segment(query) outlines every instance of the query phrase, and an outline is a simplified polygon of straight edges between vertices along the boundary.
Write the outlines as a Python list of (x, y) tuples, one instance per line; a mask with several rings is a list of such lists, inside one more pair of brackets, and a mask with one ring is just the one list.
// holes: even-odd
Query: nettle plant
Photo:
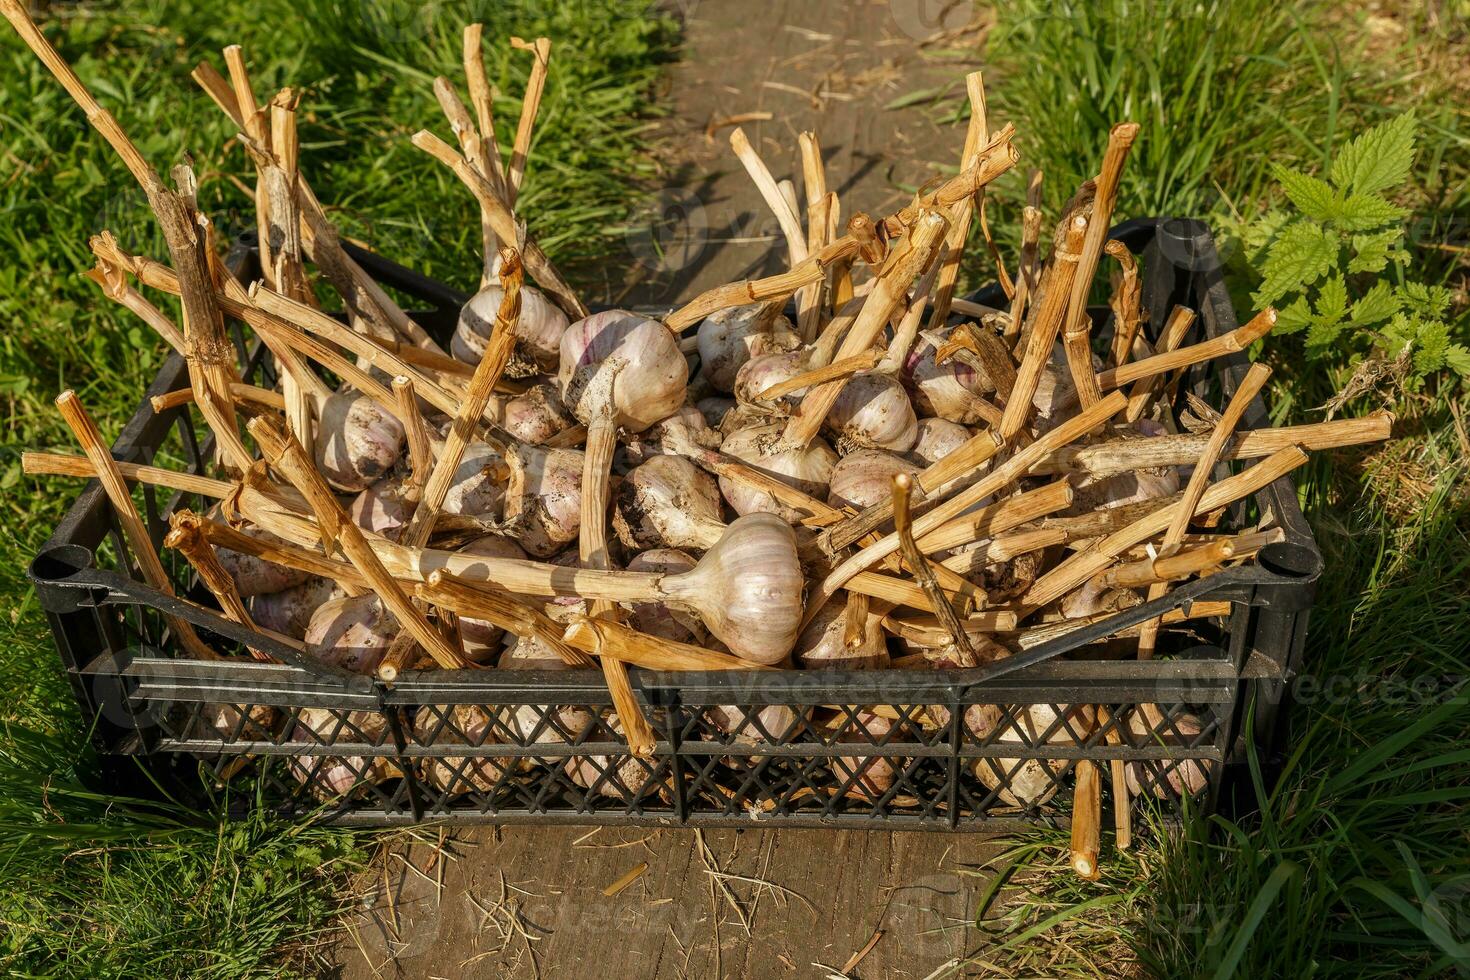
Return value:
[(1304, 332), (1307, 356), (1356, 363), (1360, 374), (1397, 377), (1407, 387), (1418, 387), (1426, 376), (1448, 369), (1470, 379), (1470, 347), (1455, 341), (1449, 316), (1450, 290), (1415, 280), (1406, 272), (1410, 255), (1403, 245), (1408, 211), (1392, 203), (1384, 193), (1405, 184), (1414, 158), (1415, 119), (1412, 111), (1362, 133), (1338, 152), (1324, 179), (1278, 164), (1272, 169), (1291, 205), (1274, 208), (1247, 229), (1244, 240), (1247, 256), (1263, 281), (1252, 298), (1258, 308), (1274, 304), (1279, 310), (1276, 334)]

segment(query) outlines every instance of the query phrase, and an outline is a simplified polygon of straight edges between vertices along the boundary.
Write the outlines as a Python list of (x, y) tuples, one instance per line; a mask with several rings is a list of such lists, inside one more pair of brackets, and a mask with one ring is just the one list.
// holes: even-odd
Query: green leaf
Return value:
[(1330, 321), (1318, 321), (1313, 323), (1307, 334), (1306, 343), (1309, 348), (1322, 348), (1332, 345), (1343, 332), (1344, 324), (1340, 319)]
[(1310, 223), (1298, 222), (1287, 227), (1269, 250), (1263, 266), (1265, 281), (1252, 299), (1257, 307), (1269, 305), (1291, 290), (1304, 288), (1314, 283), (1334, 267), (1338, 256), (1339, 246), (1337, 237)]
[(1348, 300), (1345, 282), (1342, 276), (1338, 275), (1328, 279), (1322, 285), (1316, 303), (1315, 318), (1318, 322), (1339, 321), (1343, 318), (1347, 311)]
[(1449, 326), (1442, 321), (1433, 320), (1420, 322), (1417, 339), (1417, 346), (1413, 354), (1413, 364), (1416, 374), (1426, 375), (1436, 372), (1445, 366), (1447, 352), (1449, 345)]
[(1392, 204), (1381, 196), (1374, 194), (1351, 194), (1342, 202), (1335, 223), (1342, 229), (1348, 231), (1368, 231), (1390, 223), (1401, 221), (1409, 212)]
[(1306, 328), (1312, 323), (1312, 314), (1310, 306), (1305, 296), (1300, 296), (1292, 302), (1284, 307), (1278, 309), (1278, 319), (1273, 333), (1280, 335), (1294, 333)]
[(1385, 279), (1376, 283), (1361, 297), (1352, 304), (1349, 319), (1353, 326), (1368, 326), (1385, 321), (1399, 310), (1401, 303), (1399, 296)]
[(1352, 235), (1351, 248), (1355, 254), (1348, 264), (1347, 271), (1350, 274), (1382, 271), (1387, 265), (1389, 260), (1395, 256), (1391, 249), (1401, 236), (1401, 229), (1394, 228), (1375, 233)]
[(1353, 194), (1370, 194), (1401, 183), (1407, 178), (1413, 160), (1416, 119), (1411, 111), (1366, 131), (1340, 150), (1335, 159), (1329, 175), (1333, 186)]
[(1331, 186), (1320, 179), (1278, 164), (1273, 164), (1273, 173), (1289, 199), (1303, 215), (1318, 221), (1332, 220), (1339, 210), (1338, 196)]
[(1463, 378), (1470, 378), (1470, 349), (1461, 344), (1452, 344), (1445, 350), (1445, 361), (1447, 366)]
[(1453, 297), (1450, 290), (1442, 286), (1433, 286), (1414, 281), (1408, 281), (1402, 285), (1402, 298), (1405, 306), (1424, 317), (1435, 318), (1442, 317), (1448, 309)]

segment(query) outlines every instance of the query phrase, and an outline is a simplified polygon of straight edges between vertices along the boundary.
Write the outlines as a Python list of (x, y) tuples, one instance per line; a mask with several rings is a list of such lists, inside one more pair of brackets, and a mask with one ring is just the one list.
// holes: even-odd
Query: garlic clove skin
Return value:
[[(660, 638), (703, 646), (708, 642), (708, 632), (698, 617), (656, 602), (622, 604), (629, 610), (628, 625), (641, 632)], [(630, 560), (626, 567), (628, 571), (680, 573), (692, 570), (697, 564), (696, 560), (685, 552), (671, 548), (655, 548), (641, 553)]]
[(1065, 618), (1083, 618), (1095, 615), (1116, 613), (1140, 605), (1144, 600), (1135, 590), (1124, 588), (1104, 588), (1093, 578), (1061, 599), (1059, 609)]
[[(521, 745), (560, 744), (579, 739), (593, 722), (593, 715), (583, 707), (571, 705), (522, 705), (506, 705), (497, 711), (497, 718), (513, 735), (507, 742)], [(497, 668), (501, 670), (561, 671), (573, 669), (553, 650), (537, 638), (509, 636)], [(558, 764), (560, 760), (554, 757), (538, 757), (526, 760), (550, 766)]]
[(584, 455), (580, 450), (562, 449), (545, 449), (533, 446), (519, 446), (509, 456), (510, 474), (504, 497), (505, 522), (516, 531), (517, 541), (528, 554), (537, 558), (549, 558), (577, 539), (580, 525), (581, 484)]
[(765, 389), (804, 373), (807, 369), (808, 350), (799, 350), (771, 352), (752, 358), (739, 369), (732, 389), (740, 405), (756, 408), (765, 413), (786, 416), (795, 414), (809, 388), (798, 389), (772, 401), (762, 400), (760, 396)]
[(890, 659), (879, 616), (869, 615), (862, 644), (856, 649), (848, 649), (844, 642), (848, 613), (847, 605), (839, 601), (828, 602), (797, 639), (795, 661), (804, 669), (842, 669), (846, 670), (883, 669), (889, 667)]
[(838, 460), (831, 473), (826, 501), (835, 508), (852, 507), (858, 510), (889, 500), (892, 494), (892, 478), (899, 474), (917, 475), (919, 467), (889, 452), (871, 449), (857, 449)]
[(718, 541), (725, 529), (721, 516), (721, 497), (715, 480), (682, 456), (652, 456), (628, 473), (617, 490), (614, 501), (613, 526), (619, 540), (631, 550), (666, 547), (705, 550)]
[(900, 383), (889, 375), (878, 373), (866, 373), (850, 378), (835, 401), (824, 423), (827, 428), (861, 447), (884, 449), (900, 453), (911, 449), (918, 439), (917, 417), (910, 399)]
[(793, 350), (800, 346), (800, 339), (793, 331), (789, 320), (780, 314), (774, 304), (758, 303), (724, 309), (712, 314), (700, 323), (696, 336), (702, 375), (714, 389), (726, 393), (732, 392), (737, 374), (743, 365), (756, 356), (775, 351)]
[(782, 662), (790, 653), (800, 630), (805, 582), (797, 552), (793, 529), (774, 515), (759, 513), (738, 518), (691, 572), (667, 577), (661, 582), (670, 600), (698, 613), (713, 636), (727, 645), (734, 655), (769, 666)]
[(326, 399), (320, 407), (315, 444), (315, 460), (318, 470), (338, 490), (354, 492), (366, 489), (388, 472), (401, 457), (405, 446), (406, 434), (402, 424), (364, 394), (353, 391), (339, 391)]
[(945, 419), (926, 417), (918, 420), (918, 436), (914, 447), (905, 454), (905, 458), (922, 468), (927, 468), (955, 451), (972, 437), (972, 431), (965, 426)]
[[(521, 288), (521, 313), (515, 327), (516, 353), (541, 373), (557, 370), (561, 338), (569, 324), (568, 317), (537, 288), (528, 285)], [(482, 357), (503, 297), (503, 290), (497, 283), (481, 288), (463, 307), (450, 346), (452, 355), (465, 363), (478, 364)]]
[(974, 425), (984, 420), (978, 399), (994, 392), (994, 385), (985, 373), (954, 357), (939, 365), (935, 361), (936, 347), (932, 336), (926, 332), (919, 337), (905, 362), (902, 373), (904, 386), (912, 396), (913, 403), (920, 413), (965, 425)]
[[(743, 429), (727, 436), (721, 447), (723, 452), (755, 468), (778, 478), (813, 497), (823, 498), (838, 456), (821, 438), (815, 438), (805, 448), (780, 449), (784, 426), (782, 422)], [(768, 513), (777, 515), (789, 524), (799, 523), (803, 514), (783, 505), (767, 493), (721, 476), (719, 483), (722, 494), (736, 512), (742, 515)]]
[(398, 624), (377, 596), (372, 593), (324, 602), (312, 616), (304, 637), (307, 652), (318, 660), (359, 674), (372, 674), (381, 661), (389, 645), (399, 630)]
[(324, 577), (313, 576), (297, 586), (277, 592), (253, 596), (249, 601), (250, 616), (257, 626), (298, 639), (303, 639), (312, 618), (318, 608), (330, 600), (346, 598), (346, 593), (338, 583)]
[(349, 510), (353, 523), (364, 530), (380, 534), (392, 541), (398, 541), (415, 508), (415, 502), (406, 499), (402, 477), (391, 476), (380, 480), (356, 496)]
[[(748, 706), (724, 705), (708, 707), (705, 711), (705, 717), (716, 730), (726, 737), (724, 743), (757, 748), (787, 744), (800, 739), (810, 715), (804, 710), (800, 713), (792, 706), (780, 704), (766, 704), (751, 712)], [(759, 761), (759, 756), (731, 755), (723, 758), (724, 765), (738, 769), (747, 768)]]
[(609, 416), (619, 426), (638, 433), (678, 410), (685, 402), (688, 374), (688, 365), (673, 333), (661, 323), (624, 310), (610, 310), (594, 314), (570, 325), (562, 336), (557, 377), (565, 404), (583, 423)]
[[(499, 652), (504, 634), (504, 629), (486, 621), (465, 617), (459, 617), (460, 635), (466, 656), (475, 663), (484, 664), (493, 660)], [(525, 559), (526, 553), (513, 542), (497, 535), (485, 535), (459, 548), (457, 553), (496, 558)]]
[[(216, 554), (220, 563), (230, 575), (241, 597), (261, 596), (276, 593), (298, 586), (311, 577), (309, 573), (267, 561), (259, 557), (217, 547)], [(277, 544), (284, 543), (283, 539), (260, 528), (251, 527), (244, 530), (245, 534), (252, 538)]]
[[(481, 706), (468, 704), (424, 706), (416, 712), (412, 734), (415, 743), (426, 746), (450, 744), (479, 746), (496, 742), (490, 716)], [(429, 756), (422, 760), (420, 770), (425, 781), (436, 790), (454, 796), (472, 792), (491, 793), (504, 777), (508, 766), (513, 767), (522, 760), (510, 758)]]
[(520, 443), (539, 445), (574, 425), (576, 421), (561, 399), (559, 388), (554, 383), (542, 382), (505, 402), (501, 424), (502, 428)]
[[(1200, 759), (1129, 762), (1126, 772), (1126, 781), (1133, 796), (1152, 795), (1161, 798), (1198, 795), (1208, 786), (1212, 762)], [(1198, 718), (1191, 714), (1181, 714), (1170, 721), (1172, 728), (1156, 734), (1142, 711), (1136, 710), (1129, 713), (1126, 725), (1132, 745), (1157, 745), (1161, 739), (1168, 743), (1197, 739), (1203, 728)]]

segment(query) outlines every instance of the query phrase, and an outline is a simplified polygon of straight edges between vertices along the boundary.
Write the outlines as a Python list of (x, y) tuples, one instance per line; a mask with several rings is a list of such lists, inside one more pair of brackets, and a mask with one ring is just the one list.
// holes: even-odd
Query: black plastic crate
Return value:
[[(1268, 756), (1275, 744), (1287, 679), (1297, 669), (1321, 558), (1286, 477), (1232, 508), (1232, 527), (1263, 519), (1286, 534), (1251, 563), (1175, 588), (1166, 596), (975, 670), (783, 671), (752, 673), (658, 673), (632, 669), (633, 684), (659, 739), (652, 759), (632, 759), (607, 718), (611, 702), (598, 670), (406, 672), (394, 685), (329, 669), (220, 616), (181, 560), (162, 552), (184, 603), (142, 583), (99, 485), (89, 482), (29, 570), (79, 703), (108, 766), (109, 788), (159, 786), (184, 797), (222, 779), (263, 778), (266, 804), (288, 813), (322, 810), (347, 823), (388, 824), (423, 820), (598, 824), (837, 826), (876, 829), (990, 830), (1031, 823), (1067, 824), (1075, 761), (1093, 759), (1111, 796), (1110, 761), (1124, 762), (1136, 805), (1178, 812), (1181, 786), (1200, 785), (1190, 803), (1215, 809), (1251, 743)], [(1125, 223), (1112, 232), (1141, 256), (1152, 337), (1175, 303), (1198, 310), (1190, 343), (1237, 327), (1212, 239), (1200, 221), (1151, 219)], [(155, 415), (147, 398), (187, 385), (184, 362), (172, 356), (114, 446), (115, 457), (205, 470), (210, 446), (199, 441), (184, 408)], [(368, 253), (356, 257), (380, 281), (428, 307), (415, 318), (439, 337), (451, 331), (464, 295)], [(1107, 636), (1194, 601), (1230, 602), (1230, 615), (1164, 627), (1155, 661), (1104, 659)], [(168, 640), (163, 612), (191, 621), (225, 649), (262, 648), (284, 663), (187, 661)], [(1221, 405), (1249, 365), (1242, 354), (1192, 367), (1181, 387)], [(173, 508), (202, 502), (182, 493), (166, 500), (143, 488), (144, 517), (157, 544)], [(269, 358), (234, 324), (244, 375), (265, 385), (274, 382)], [(1269, 424), (1259, 398), (1245, 415), (1244, 429)], [(248, 272), (254, 255), (244, 243), (230, 257), (234, 267)], [(1106, 310), (1093, 311), (1101, 336), (1111, 332)], [(994, 287), (975, 299), (999, 301)]]

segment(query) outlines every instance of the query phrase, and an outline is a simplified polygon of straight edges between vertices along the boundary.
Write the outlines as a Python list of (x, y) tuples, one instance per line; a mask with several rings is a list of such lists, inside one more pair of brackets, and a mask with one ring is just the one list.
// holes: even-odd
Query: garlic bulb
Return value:
[[(421, 706), (414, 717), (413, 738), (418, 745), (462, 745), (479, 746), (496, 742), (490, 715), (481, 706), (468, 704)], [(430, 786), (451, 796), (472, 792), (488, 793), (493, 791), (505, 776), (508, 767), (518, 763), (519, 759), (482, 757), (450, 757), (428, 756), (421, 761), (422, 776)]]
[(915, 407), (923, 414), (966, 425), (974, 425), (984, 420), (980, 398), (994, 391), (994, 385), (985, 373), (954, 357), (941, 364), (935, 362), (936, 347), (932, 337), (926, 333), (921, 336), (907, 358), (902, 372), (905, 386), (912, 395)]
[(944, 458), (968, 441), (972, 435), (971, 431), (963, 425), (943, 419), (927, 417), (918, 420), (918, 436), (914, 446), (905, 457), (920, 467), (928, 467)]
[[(628, 625), (637, 631), (656, 637), (703, 646), (708, 642), (708, 634), (698, 617), (660, 603), (624, 603), (629, 610)], [(627, 563), (626, 570), (638, 572), (688, 572), (698, 563), (685, 552), (670, 548), (657, 548), (640, 553)]]
[[(724, 705), (707, 708), (704, 715), (717, 730), (727, 736), (730, 743), (749, 746), (784, 745), (796, 740), (805, 729), (806, 717), (791, 706), (782, 704), (766, 704), (752, 711), (749, 706)], [(750, 760), (744, 756), (726, 757), (726, 764), (737, 765)]]
[(338, 391), (320, 405), (315, 444), (315, 459), (318, 471), (337, 489), (349, 492), (364, 490), (388, 472), (402, 455), (407, 437), (401, 422), (364, 394), (354, 391)]
[(554, 383), (543, 382), (506, 401), (504, 405), (501, 425), (504, 430), (519, 442), (532, 445), (540, 445), (575, 424), (575, 419), (562, 401), (559, 389)]
[[(263, 596), (283, 591), (301, 584), (309, 578), (309, 573), (270, 562), (258, 557), (218, 547), (216, 554), (220, 563), (230, 575), (241, 597)], [(262, 529), (252, 527), (243, 531), (250, 537), (274, 544), (283, 543), (283, 539)]]
[[(865, 756), (843, 757), (832, 758), (827, 767), (838, 781), (839, 791), (853, 797), (876, 800), (891, 790), (899, 775), (908, 765), (908, 759), (879, 756)], [(862, 729), (846, 731), (839, 737), (839, 741), (867, 745), (889, 745), (903, 737), (903, 731), (896, 729), (898, 723), (864, 710), (857, 712), (855, 725), (861, 725)]]
[(713, 314), (700, 323), (696, 336), (702, 374), (712, 387), (721, 392), (732, 392), (738, 370), (753, 357), (774, 351), (793, 350), (800, 345), (800, 339), (792, 329), (790, 321), (778, 314), (778, 308), (771, 304), (760, 303), (724, 309)]
[(1072, 414), (1071, 406), (1076, 403), (1076, 393), (1066, 361), (1063, 347), (1058, 343), (1041, 373), (1032, 400), (1035, 411), (1033, 428), (1038, 436), (1050, 430)]
[[(982, 758), (975, 761), (975, 775), (990, 791), (996, 791), (1004, 805), (1029, 809), (1045, 804), (1057, 793), (1059, 777), (1067, 770), (1067, 761), (1035, 758)], [(1068, 709), (1063, 723), (1057, 726), (1058, 716), (1052, 706), (1044, 704), (1011, 705), (1010, 712), (1015, 721), (1004, 729), (997, 738), (997, 742), (1038, 748), (1045, 745), (1079, 745), (1093, 726), (1094, 710), (1091, 706), (1074, 706)], [(1056, 724), (1056, 731), (1043, 737)]]
[(249, 601), (250, 616), (257, 626), (298, 639), (303, 639), (312, 618), (317, 609), (328, 601), (347, 597), (346, 593), (339, 584), (327, 578), (313, 576), (298, 585), (278, 592), (253, 596)]
[(1114, 613), (1140, 605), (1144, 600), (1136, 591), (1126, 588), (1108, 588), (1101, 585), (1096, 577), (1062, 598), (1059, 609), (1065, 618), (1083, 618), (1096, 615)]
[(320, 606), (312, 616), (304, 637), (307, 652), (320, 661), (362, 674), (373, 674), (399, 628), (398, 623), (377, 596), (370, 594), (327, 601)]
[(721, 516), (721, 499), (715, 479), (680, 456), (653, 456), (626, 475), (615, 496), (613, 525), (619, 539), (628, 549), (637, 550), (660, 547), (706, 549), (719, 540), (725, 529)]
[[(812, 496), (822, 498), (838, 456), (822, 439), (814, 439), (805, 447), (794, 449), (780, 448), (785, 425), (774, 423), (745, 429), (727, 436), (721, 447), (723, 452), (768, 474), (774, 476)], [(803, 515), (794, 509), (784, 506), (769, 494), (721, 476), (719, 482), (721, 491), (734, 510), (741, 515), (769, 513), (778, 515), (789, 524), (798, 523)]]
[[(655, 775), (660, 767), (657, 762), (637, 759), (628, 753), (613, 755), (588, 755), (574, 756), (566, 761), (564, 770), (573, 782), (593, 793), (615, 799), (633, 802), (660, 789), (667, 777), (656, 779)], [(594, 739), (626, 743), (622, 724), (615, 713), (608, 716), (607, 725), (612, 729), (613, 737), (598, 734)]]
[[(1133, 796), (1152, 795), (1162, 798), (1173, 796), (1196, 796), (1208, 786), (1212, 762), (1204, 759), (1171, 759), (1128, 763), (1125, 779)], [(1148, 705), (1154, 715), (1160, 718), (1159, 724), (1150, 725), (1144, 709), (1136, 709), (1128, 714), (1126, 725), (1130, 744), (1154, 747), (1162, 743), (1188, 746), (1197, 740), (1202, 731), (1199, 718), (1185, 712), (1167, 722), (1172, 728), (1166, 727), (1157, 705)]]
[(353, 522), (362, 529), (382, 535), (392, 541), (398, 541), (402, 531), (414, 512), (416, 502), (406, 499), (402, 477), (390, 476), (380, 480), (357, 495), (348, 511)]
[(918, 437), (917, 418), (909, 398), (900, 383), (889, 375), (878, 373), (866, 373), (853, 376), (842, 389), (825, 420), (825, 426), (859, 446), (904, 452), (912, 448)]
[[(466, 656), (474, 662), (483, 664), (492, 661), (499, 651), (504, 634), (504, 630), (488, 622), (468, 617), (460, 617), (459, 622), (460, 635)], [(485, 535), (459, 548), (460, 554), (505, 558), (524, 559), (527, 554), (512, 541), (497, 535)]]
[(893, 454), (881, 450), (858, 449), (841, 458), (832, 469), (826, 500), (833, 508), (852, 507), (859, 511), (875, 504), (889, 500), (892, 494), (892, 477), (900, 473), (914, 475), (918, 474), (918, 467)]
[[(372, 785), (400, 774), (397, 768), (386, 755), (337, 757), (303, 754), (288, 757), (288, 768), (292, 775), (320, 800), (327, 801), (363, 794)], [(314, 747), (342, 742), (356, 743), (366, 740), (386, 753), (394, 751), (384, 715), (377, 711), (349, 711), (345, 718), (338, 712), (324, 708), (302, 708), (292, 731), (291, 741)]]
[(765, 413), (786, 416), (796, 413), (808, 388), (802, 388), (770, 401), (760, 398), (765, 389), (804, 373), (807, 369), (809, 354), (807, 350), (793, 350), (786, 352), (773, 352), (754, 357), (739, 369), (732, 389), (739, 404), (756, 408)]
[(685, 402), (688, 367), (674, 334), (660, 323), (623, 310), (610, 310), (591, 315), (569, 326), (562, 336), (557, 377), (565, 404), (584, 424), (605, 417), (629, 431), (640, 432), (678, 410)]
[[(511, 732), (510, 743), (522, 745), (547, 744), (561, 744), (580, 740), (593, 724), (594, 717), (587, 709), (576, 705), (540, 705), (521, 704), (502, 706), (497, 712), (498, 721)], [(572, 669), (553, 649), (534, 637), (513, 637), (509, 638), (497, 667), (502, 670), (559, 671)], [(550, 765), (559, 764), (556, 757), (538, 757), (527, 761)]]
[(510, 475), (504, 498), (504, 515), (507, 526), (514, 530), (519, 544), (530, 555), (543, 558), (554, 554), (577, 539), (580, 524), (581, 484), (584, 455), (581, 451), (568, 449), (545, 449), (534, 446), (519, 446), (509, 456)]
[[(539, 290), (529, 285), (521, 288), (521, 312), (515, 328), (517, 354), (538, 372), (550, 372), (557, 368), (561, 337), (569, 325), (568, 317)], [(465, 363), (478, 364), (482, 357), (503, 297), (503, 289), (497, 284), (490, 284), (481, 289), (463, 306), (450, 347), (452, 355)]]
[(890, 659), (881, 624), (881, 617), (874, 615), (868, 617), (862, 643), (855, 649), (849, 649), (844, 642), (849, 607), (841, 602), (829, 602), (819, 611), (814, 619), (802, 632), (797, 641), (795, 659), (804, 669), (882, 669), (889, 666)]
[(507, 464), (494, 449), (484, 443), (474, 442), (467, 446), (441, 508), (444, 513), (456, 515), (494, 517), (500, 513), (505, 494), (505, 487), (508, 470)]

